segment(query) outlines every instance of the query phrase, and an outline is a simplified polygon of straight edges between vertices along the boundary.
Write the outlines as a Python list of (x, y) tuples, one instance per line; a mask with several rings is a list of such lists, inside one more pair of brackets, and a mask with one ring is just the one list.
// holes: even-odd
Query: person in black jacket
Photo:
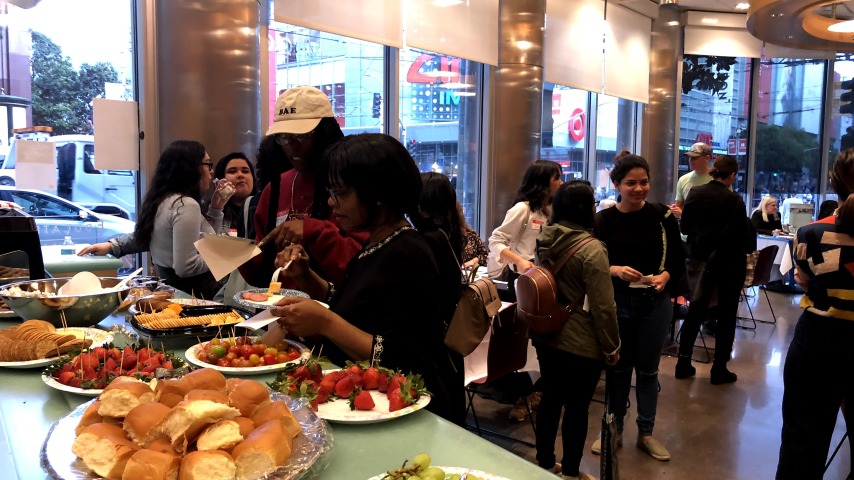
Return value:
[(709, 184), (693, 187), (685, 203), (681, 223), (681, 230), (688, 238), (688, 261), (708, 262), (703, 290), (700, 297), (690, 303), (688, 313), (682, 328), (678, 360), (675, 373), (676, 378), (683, 379), (694, 376), (696, 371), (691, 362), (693, 346), (715, 290), (717, 290), (718, 322), (714, 363), (711, 370), (711, 384), (722, 384), (735, 382), (738, 376), (727, 369), (733, 345), (739, 296), (744, 282), (746, 271), (746, 255), (750, 247), (750, 232), (745, 205), (740, 195), (729, 190), (737, 175), (738, 164), (733, 157), (725, 155), (716, 158), (711, 174), (714, 178)]

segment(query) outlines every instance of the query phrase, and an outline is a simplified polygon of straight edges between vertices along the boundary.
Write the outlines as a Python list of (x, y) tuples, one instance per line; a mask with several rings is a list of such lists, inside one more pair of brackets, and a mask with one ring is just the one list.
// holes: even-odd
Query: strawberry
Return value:
[(406, 377), (400, 374), (398, 374), (393, 376), (389, 379), (388, 390), (398, 389), (401, 388), (406, 381)]
[(167, 360), (162, 363), (162, 367), (170, 370), (174, 368), (171, 360)]
[[(124, 357), (121, 365), (124, 370), (136, 369), (134, 368), (137, 364), (137, 356), (132, 353), (129, 354), (125, 353)], [(126, 347), (126, 349), (128, 348), (130, 347)]]
[(97, 374), (94, 368), (90, 367), (88, 367), (83, 369), (83, 374), (82, 376), (83, 380), (91, 380), (96, 378)]
[(405, 407), (403, 398), (399, 395), (395, 395), (395, 396), (389, 399), (389, 412), (394, 412), (402, 409)]
[(363, 387), (364, 383), (362, 375), (353, 373), (348, 373), (346, 377), (347, 378), (351, 379), (354, 385), (358, 387)]
[(116, 361), (121, 361), (122, 351), (115, 347), (108, 350), (108, 354), (110, 358), (114, 359)]
[(67, 385), (71, 387), (80, 388), (83, 380), (81, 377), (75, 376), (71, 378), (70, 378), (67, 384)]
[(324, 393), (323, 391), (319, 391), (316, 398), (316, 402), (319, 404), (320, 403), (325, 403), (327, 402), (329, 397), (329, 393)]
[(137, 357), (139, 362), (145, 364), (145, 362), (149, 359), (150, 355), (151, 354), (149, 349), (147, 348), (142, 348), (137, 351)]
[(387, 392), (389, 385), (389, 375), (381, 370), (378, 375), (377, 386), (378, 391), (383, 393)]
[(367, 390), (373, 390), (378, 388), (380, 376), (380, 373), (378, 369), (374, 367), (370, 367), (363, 373), (362, 377), (364, 384), (364, 388)]
[(115, 372), (117, 365), (118, 367), (117, 361), (112, 358), (113, 357), (108, 357), (104, 363), (104, 370), (111, 372)]
[(356, 386), (351, 376), (347, 376), (336, 383), (334, 391), (336, 395), (342, 398), (348, 398), (351, 392), (352, 393)]
[(364, 370), (357, 364), (353, 364), (353, 365), (347, 368), (345, 372), (355, 374), (360, 376), (362, 375)]
[(60, 374), (57, 380), (62, 384), (67, 385), (69, 385), (70, 380), (75, 377), (75, 373), (70, 371), (65, 371)]
[(349, 397), (351, 410), (356, 410), (365, 411), (372, 410), (375, 406), (372, 396), (369, 392), (360, 388), (356, 388)]

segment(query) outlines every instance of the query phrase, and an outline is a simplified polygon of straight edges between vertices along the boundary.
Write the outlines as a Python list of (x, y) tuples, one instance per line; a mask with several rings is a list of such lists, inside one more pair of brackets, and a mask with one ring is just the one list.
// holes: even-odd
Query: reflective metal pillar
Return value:
[(488, 201), (486, 212), (487, 226), (484, 236), (501, 223), (507, 210), (511, 207), (524, 171), (531, 162), (539, 158), (539, 152), (542, 118), (543, 54), (545, 20), (545, 0), (499, 0), (499, 64), (496, 70), (494, 98), (494, 109), (491, 119), (491, 154), (487, 172), (488, 183), (485, 197)]
[[(679, 121), (681, 110), (681, 89), (680, 85), (683, 43), (681, 29), (678, 23), (680, 18), (678, 9), (660, 8), (658, 18), (653, 20), (650, 54), (650, 90), (649, 103), (643, 110), (643, 128), (640, 154), (649, 161), (651, 187), (648, 199), (654, 202), (660, 202), (668, 205), (674, 202), (678, 163)], [(678, 22), (674, 25), (668, 25), (669, 22)]]

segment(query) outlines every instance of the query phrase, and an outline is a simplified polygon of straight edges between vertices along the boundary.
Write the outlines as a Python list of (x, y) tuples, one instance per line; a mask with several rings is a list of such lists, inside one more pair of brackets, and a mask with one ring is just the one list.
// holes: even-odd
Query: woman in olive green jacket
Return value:
[[(542, 376), (543, 393), (537, 416), (537, 461), (540, 466), (566, 478), (593, 479), (589, 474), (578, 472), (587, 432), (589, 405), (605, 363), (613, 366), (619, 358), (620, 341), (612, 283), (610, 278), (608, 257), (604, 245), (596, 240), (581, 246), (556, 275), (559, 303), (570, 306), (577, 298), (587, 297), (583, 307), (575, 308), (560, 332), (546, 336), (534, 335), (533, 342), (536, 348)], [(577, 243), (590, 236), (594, 215), (593, 189), (587, 181), (574, 181), (562, 185), (555, 193), (550, 224), (543, 227), (537, 241), (537, 259), (539, 264), (549, 261), (555, 264)], [(564, 411), (562, 428), (563, 450), (562, 465), (557, 463), (554, 448), (562, 407)]]

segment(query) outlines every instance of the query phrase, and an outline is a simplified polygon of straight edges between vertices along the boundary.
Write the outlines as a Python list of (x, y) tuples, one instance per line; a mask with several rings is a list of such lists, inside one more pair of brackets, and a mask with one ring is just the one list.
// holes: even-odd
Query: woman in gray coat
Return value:
[[(541, 368), (543, 391), (537, 418), (537, 461), (541, 467), (572, 479), (594, 479), (589, 474), (578, 472), (587, 432), (589, 405), (600, 377), (604, 364), (615, 365), (619, 358), (620, 340), (612, 283), (610, 278), (608, 256), (603, 243), (594, 240), (580, 247), (556, 275), (559, 303), (569, 305), (579, 298), (587, 297), (583, 309), (580, 304), (570, 315), (562, 330), (553, 335), (532, 337)], [(561, 185), (554, 197), (550, 223), (543, 228), (538, 238), (536, 255), (539, 265), (549, 261), (555, 264), (576, 244), (591, 236), (595, 211), (593, 190), (588, 181), (574, 181)], [(563, 450), (562, 465), (556, 462), (554, 448), (562, 407), (564, 411), (562, 428)]]

